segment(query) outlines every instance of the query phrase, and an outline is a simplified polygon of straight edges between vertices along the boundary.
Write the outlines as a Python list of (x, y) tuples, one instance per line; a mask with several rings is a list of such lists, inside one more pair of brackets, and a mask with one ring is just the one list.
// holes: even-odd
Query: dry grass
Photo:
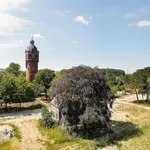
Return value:
[(106, 148), (109, 150), (109, 149), (114, 150), (118, 149), (121, 150), (150, 150), (150, 142), (149, 144), (150, 138), (150, 110), (147, 110), (145, 109), (123, 104), (117, 104), (116, 102), (114, 109), (114, 117), (115, 117), (117, 113), (119, 117), (119, 114), (121, 114), (121, 118), (120, 116), (119, 120), (128, 121), (132, 123), (137, 125), (139, 128), (141, 134), (137, 134), (134, 136), (133, 136), (126, 140), (122, 140), (117, 143), (117, 145), (109, 147)]
[(105, 150), (105, 149), (110, 150), (149, 150), (150, 148), (150, 142), (149, 144), (150, 138), (150, 110), (146, 110), (142, 108), (138, 108), (138, 107), (125, 104), (123, 104), (115, 103), (113, 113), (114, 111), (112, 118), (112, 122), (110, 122), (111, 129), (113, 130), (113, 133), (104, 136), (94, 141), (92, 140), (87, 140), (80, 138), (73, 138), (66, 134), (61, 134), (60, 127), (59, 127), (52, 129), (42, 129), (40, 128), (41, 133), (48, 138), (45, 144), (49, 150), (58, 150), (62, 148), (76, 144), (80, 144), (81, 148), (81, 150), (94, 150), (97, 146), (97, 148)]
[[(14, 137), (9, 141), (5, 141), (0, 143), (0, 150), (19, 150), (20, 146), (21, 135), (20, 134), (18, 127), (12, 124), (8, 123), (7, 124), (7, 125), (12, 126), (14, 129)], [(3, 125), (5, 124), (0, 124)]]
[[(0, 150), (22, 150), (21, 145), (23, 144), (29, 148), (29, 146), (33, 148), (33, 144), (38, 146), (34, 147), (35, 150), (37, 150), (41, 145), (41, 149), (44, 149), (44, 147), (49, 150), (56, 150), (76, 144), (80, 144), (81, 148), (80, 150), (95, 150), (95, 146), (99, 149), (108, 150), (150, 150), (150, 110), (148, 110), (134, 106), (126, 104), (121, 104), (116, 102), (114, 105), (113, 113), (112, 118), (112, 122), (109, 123), (111, 127), (114, 132), (104, 136), (96, 140), (88, 140), (80, 138), (74, 138), (69, 135), (68, 134), (61, 131), (60, 127), (57, 127), (53, 129), (47, 129), (39, 128), (39, 129), (42, 134), (41, 136), (40, 134), (36, 125), (37, 125), (37, 121), (29, 121), (21, 123), (21, 127), (19, 124), (19, 131), (21, 131), (21, 135), (23, 139), (24, 137), (24, 141), (20, 142), (16, 137), (11, 140), (11, 142), (9, 142), (1, 143), (0, 148)], [(30, 128), (34, 132), (30, 135), (33, 135), (33, 138), (29, 137), (29, 133), (31, 133), (31, 131), (27, 132)], [(28, 143), (31, 144), (27, 146)]]

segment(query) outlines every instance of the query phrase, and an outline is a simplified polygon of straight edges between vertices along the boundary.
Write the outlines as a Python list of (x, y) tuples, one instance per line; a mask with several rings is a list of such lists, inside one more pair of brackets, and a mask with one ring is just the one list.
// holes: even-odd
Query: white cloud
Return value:
[(143, 27), (150, 26), (150, 21), (146, 20), (145, 20), (138, 22), (136, 25), (136, 26), (141, 27)]
[(7, 43), (0, 43), (0, 49), (4, 50), (5, 49), (11, 49), (20, 47), (24, 46), (24, 42), (21, 40), (17, 40)]
[(64, 10), (62, 11), (56, 11), (54, 12), (55, 14), (63, 17), (64, 16), (65, 16), (71, 12), (68, 10)]
[(91, 18), (91, 15), (89, 19), (87, 19), (81, 15), (82, 16), (76, 16), (78, 17), (74, 18), (74, 21), (77, 22), (87, 25), (89, 25), (90, 21), (92, 17)]
[(10, 36), (14, 34), (12, 32), (8, 32), (5, 30), (0, 30), (0, 36)]
[(0, 11), (3, 12), (7, 12), (9, 10), (15, 9), (19, 9), (23, 7), (24, 5), (29, 4), (29, 2), (32, 0), (1, 0), (0, 3)]
[(26, 20), (22, 18), (20, 18), (9, 13), (9, 10), (19, 10), (23, 9), (22, 10), (26, 8), (25, 6), (25, 8), (23, 7), (31, 1), (32, 0), (3, 0), (3, 1), (1, 0), (0, 7), (0, 35), (3, 36), (12, 35), (14, 31), (20, 30), (29, 25), (30, 23), (31, 25), (31, 21), (30, 20)]
[(136, 17), (137, 16), (133, 13), (127, 13), (123, 15), (123, 18), (128, 19), (132, 19)]
[(29, 10), (28, 8), (20, 8), (21, 11), (26, 13), (30, 11)]
[(13, 31), (22, 29), (22, 27), (27, 25), (31, 23), (31, 21), (22, 19), (23, 18), (19, 18), (10, 14), (6, 13), (4, 13), (0, 12), (0, 21), (1, 19), (0, 24), (0, 30), (5, 30), (6, 32), (8, 31), (13, 32)]
[(39, 38), (45, 40), (45, 37), (40, 34), (32, 34), (29, 36), (33, 36), (33, 38)]

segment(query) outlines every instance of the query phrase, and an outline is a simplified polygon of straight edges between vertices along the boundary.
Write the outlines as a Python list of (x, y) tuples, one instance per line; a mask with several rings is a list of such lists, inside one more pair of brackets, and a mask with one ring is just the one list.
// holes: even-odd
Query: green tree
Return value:
[(16, 95), (17, 87), (15, 82), (15, 78), (13, 77), (8, 76), (4, 76), (2, 79), (1, 83), (0, 84), (0, 94), (2, 99), (5, 104), (7, 110), (7, 105), (8, 103), (12, 103), (14, 99), (15, 93)]
[(124, 77), (126, 87), (131, 89), (135, 91), (136, 96), (137, 100), (139, 100), (139, 96), (138, 95), (140, 90), (141, 92), (144, 86), (143, 79), (140, 71), (137, 71), (132, 74), (129, 74), (125, 76), (125, 79)]
[(20, 107), (21, 107), (21, 103), (28, 102), (33, 102), (35, 99), (35, 89), (34, 84), (26, 80), (25, 77), (19, 76), (21, 77), (16, 78), (15, 82), (16, 80), (16, 83), (17, 89), (15, 94), (13, 102), (16, 103), (20, 103)]
[(144, 92), (147, 96), (146, 100), (149, 102), (150, 102), (150, 78), (149, 80), (150, 76), (150, 67), (146, 67), (146, 68), (138, 70), (135, 72), (139, 72), (140, 76), (140, 80), (142, 81), (143, 87), (142, 86), (143, 94)]
[(39, 70), (37, 74), (35, 76), (34, 83), (36, 83), (40, 86), (44, 87), (44, 90), (46, 99), (47, 101), (48, 95), (47, 97), (47, 92), (51, 85), (52, 81), (55, 76), (55, 72), (53, 70), (47, 69), (41, 69), (43, 70)]
[(118, 69), (112, 69), (106, 68), (108, 69), (101, 69), (105, 75), (107, 80), (107, 82), (110, 88), (113, 93), (117, 93), (118, 91), (122, 90), (123, 82), (123, 80), (122, 80), (125, 75), (125, 71)]
[(55, 77), (54, 77), (52, 82), (54, 82), (64, 75), (67, 71), (66, 69), (62, 69), (62, 70), (55, 73)]
[(62, 116), (62, 120), (61, 120), (68, 129), (84, 136), (90, 137), (94, 136), (97, 128), (99, 132), (108, 125), (107, 124), (107, 123), (110, 118), (111, 114), (111, 112), (108, 107), (108, 106), (112, 101), (114, 97), (109, 88), (106, 82), (105, 77), (101, 70), (97, 68), (92, 68), (84, 66), (80, 66), (71, 69), (66, 72), (63, 76), (63, 78), (60, 78), (53, 84), (51, 94), (51, 99), (55, 97), (60, 108), (59, 108)]
[(144, 94), (148, 95), (147, 96), (146, 100), (149, 102), (150, 102), (150, 95), (149, 97), (150, 93), (150, 80), (149, 82), (150, 78), (149, 80), (150, 76), (150, 67), (147, 67), (143, 69), (140, 69), (135, 72), (131, 75), (129, 76), (131, 76), (129, 82), (130, 80), (129, 85), (135, 90), (137, 97), (138, 100), (138, 90), (142, 95)]
[(11, 63), (8, 65), (10, 66), (5, 69), (6, 73), (11, 74), (17, 76), (20, 74), (20, 68), (21, 68), (19, 64), (15, 63)]

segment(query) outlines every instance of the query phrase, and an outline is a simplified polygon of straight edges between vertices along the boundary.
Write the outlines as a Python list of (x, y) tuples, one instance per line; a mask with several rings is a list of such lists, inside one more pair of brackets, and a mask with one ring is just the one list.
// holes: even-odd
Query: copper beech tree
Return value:
[(63, 75), (53, 84), (52, 89), (50, 94), (51, 98), (56, 98), (57, 100), (62, 118), (61, 119), (62, 122), (66, 127), (69, 131), (74, 132), (88, 138), (92, 137), (96, 131), (96, 129), (101, 129), (98, 131), (102, 131), (102, 129), (106, 127), (111, 115), (111, 111), (109, 109), (109, 104), (113, 101), (114, 97), (110, 90), (110, 89), (106, 82), (105, 77), (105, 76), (100, 69), (96, 68), (92, 68), (87, 66), (79, 66), (73, 68), (69, 70)]

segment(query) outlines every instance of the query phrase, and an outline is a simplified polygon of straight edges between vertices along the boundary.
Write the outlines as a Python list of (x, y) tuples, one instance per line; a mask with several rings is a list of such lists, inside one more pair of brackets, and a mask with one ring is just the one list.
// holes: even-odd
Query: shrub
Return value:
[(50, 128), (54, 126), (55, 125), (55, 121), (53, 120), (52, 115), (53, 115), (52, 112), (50, 112), (47, 108), (43, 108), (42, 111), (42, 119), (40, 121), (40, 125), (41, 127)]

